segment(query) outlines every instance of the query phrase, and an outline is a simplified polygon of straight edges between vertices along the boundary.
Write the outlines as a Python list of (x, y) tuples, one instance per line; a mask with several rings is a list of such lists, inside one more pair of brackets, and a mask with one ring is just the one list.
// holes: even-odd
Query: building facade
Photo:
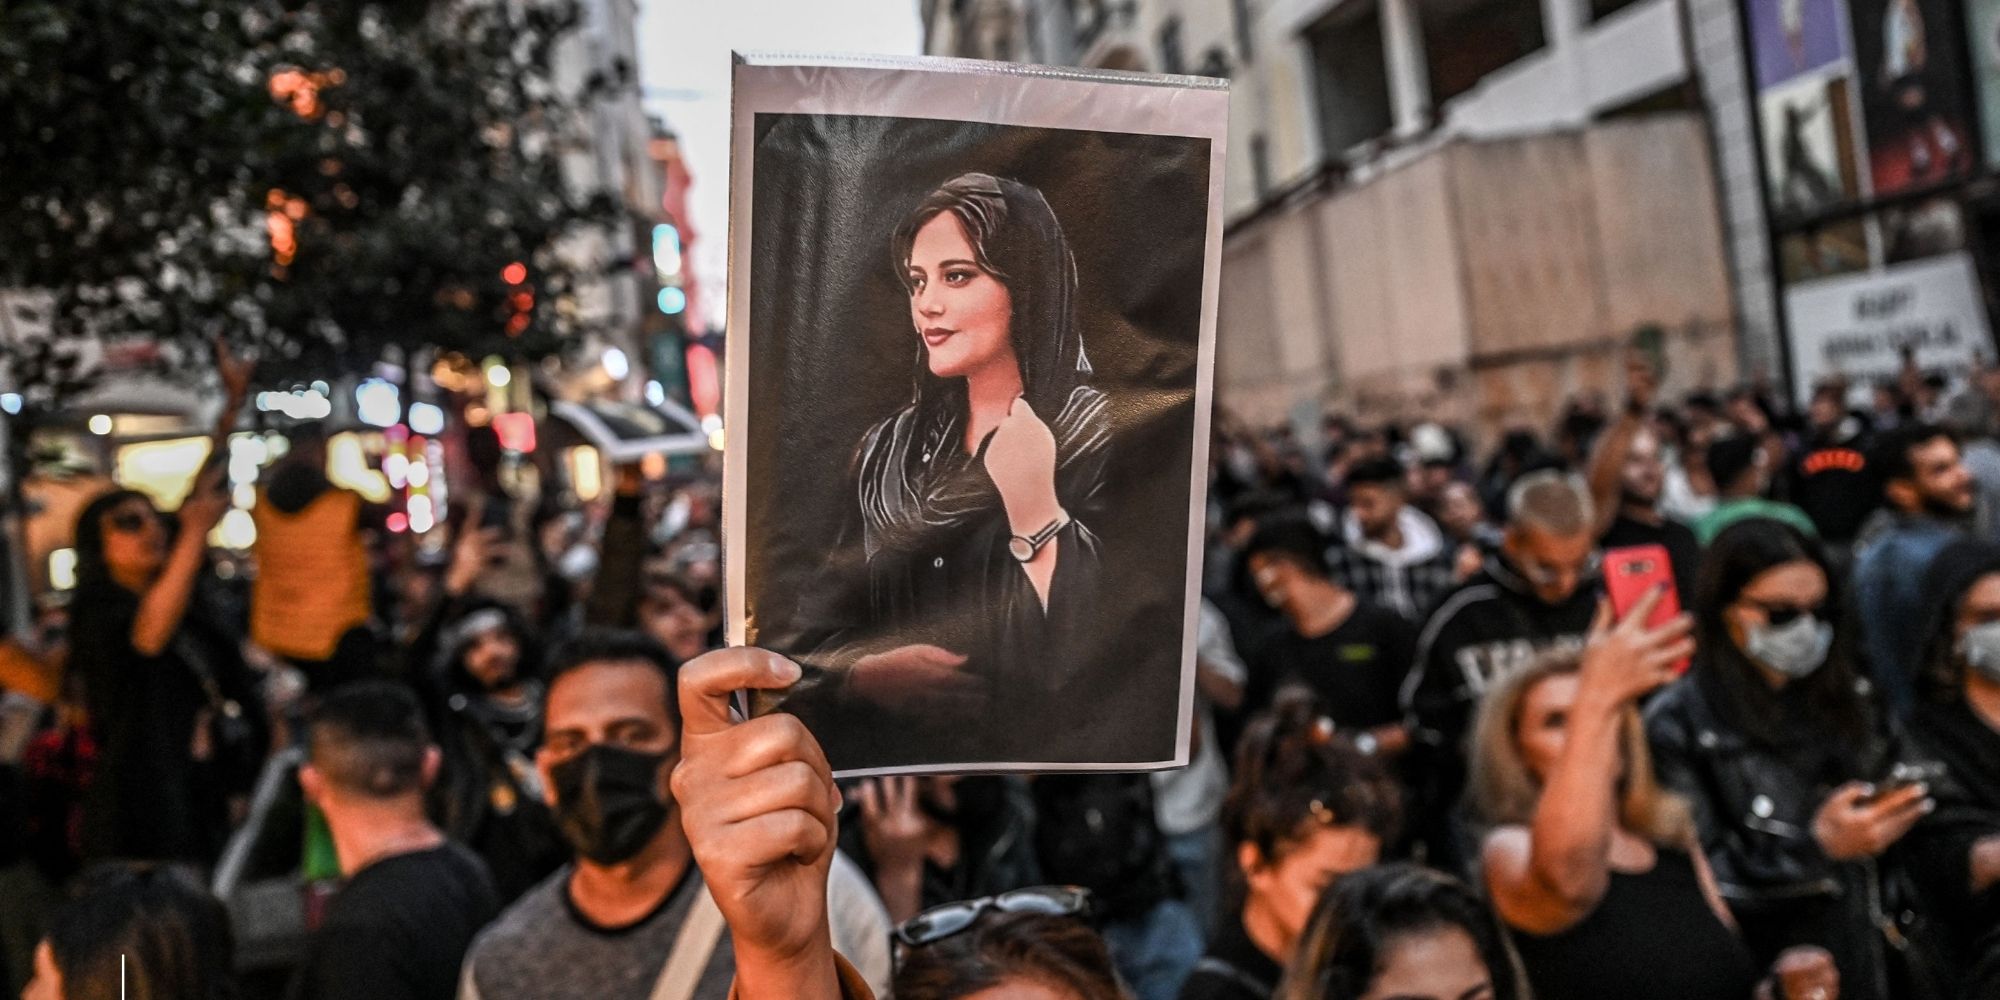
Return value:
[(1108, 68), (1228, 76), (1233, 84), (1217, 380), (1223, 405), (1255, 419), (1310, 419), (1329, 406), (1389, 417), (1435, 414), (1493, 431), (1520, 422), (1544, 427), (1571, 391), (1615, 386), (1624, 348), (1637, 340), (1667, 359), (1670, 388), (1733, 381), (1744, 340), (1767, 336), (1733, 297), (1725, 211), (1692, 50), (1698, 38), (1682, 0), (929, 0), (924, 9), (930, 53)]

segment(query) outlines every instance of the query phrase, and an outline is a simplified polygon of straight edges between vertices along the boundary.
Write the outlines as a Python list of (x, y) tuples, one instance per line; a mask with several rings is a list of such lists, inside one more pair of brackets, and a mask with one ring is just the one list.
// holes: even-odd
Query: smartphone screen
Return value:
[[(1604, 565), (1606, 588), (1616, 617), (1622, 621), (1652, 589), (1663, 588), (1664, 592), (1648, 618), (1647, 626), (1662, 625), (1680, 614), (1681, 610), (1669, 554), (1661, 544), (1608, 549), (1605, 554)], [(1676, 665), (1676, 673), (1684, 673), (1689, 665), (1687, 660)]]

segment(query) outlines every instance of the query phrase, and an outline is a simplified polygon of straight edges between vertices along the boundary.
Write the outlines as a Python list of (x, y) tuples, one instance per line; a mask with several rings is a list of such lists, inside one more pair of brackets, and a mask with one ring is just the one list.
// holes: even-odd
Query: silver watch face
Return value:
[(1031, 544), (1029, 540), (1020, 536), (1012, 536), (1008, 543), (1009, 552), (1017, 561), (1025, 563), (1032, 560), (1036, 552), (1036, 547)]

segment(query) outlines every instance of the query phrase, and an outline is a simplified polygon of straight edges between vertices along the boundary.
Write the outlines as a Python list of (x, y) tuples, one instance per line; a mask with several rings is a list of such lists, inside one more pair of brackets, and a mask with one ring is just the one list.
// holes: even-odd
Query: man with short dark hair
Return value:
[(1605, 549), (1658, 545), (1667, 551), (1679, 600), (1684, 606), (1692, 601), (1702, 547), (1691, 528), (1667, 516), (1661, 508), (1667, 480), (1659, 434), (1652, 428), (1658, 376), (1649, 360), (1637, 355), (1627, 361), (1627, 402), (1621, 415), (1598, 437), (1587, 472), (1600, 533), (1600, 545)]
[(1705, 464), (1718, 492), (1719, 501), (1715, 508), (1692, 526), (1700, 542), (1706, 546), (1731, 525), (1742, 520), (1761, 517), (1782, 521), (1810, 537), (1817, 537), (1817, 527), (1802, 510), (1791, 504), (1767, 498), (1773, 467), (1769, 445), (1764, 438), (1751, 434), (1738, 434), (1714, 440), (1705, 451)]
[(1856, 551), (1854, 587), (1869, 670), (1886, 706), (1899, 718), (1906, 716), (1914, 704), (1917, 644), (1909, 640), (1921, 609), (1921, 582), (1932, 561), (1945, 546), (1962, 537), (1974, 506), (1973, 479), (1963, 464), (1956, 438), (1935, 424), (1907, 423), (1880, 435), (1868, 459), (1880, 479), (1886, 510), (1865, 530)]
[(1363, 598), (1414, 623), (1426, 615), (1440, 597), (1456, 584), (1455, 554), (1434, 522), (1407, 501), (1407, 472), (1395, 459), (1383, 458), (1360, 463), (1349, 471), (1346, 481), (1348, 507), (1340, 523), (1341, 542), (1328, 550), (1326, 559), (1332, 578)]
[[(723, 1000), (734, 972), (731, 946), (691, 856), (668, 783), (680, 750), (680, 715), (675, 698), (678, 663), (662, 647), (639, 633), (589, 629), (554, 655), (546, 683), (543, 741), (535, 761), (561, 833), (575, 851), (575, 861), (526, 893), (477, 939), (464, 965), (460, 1000), (631, 1000), (668, 996), (678, 1000)], [(837, 945), (872, 981), (886, 982), (888, 920), (860, 872), (843, 859), (836, 861), (831, 899)]]
[(330, 694), (312, 714), (307, 731), (308, 760), (298, 777), (306, 797), (324, 813), (346, 884), (331, 901), (291, 987), (293, 1000), (334, 1000), (340, 998), (443, 1000), (452, 996), (461, 961), (475, 934), (499, 911), (493, 883), (482, 861), (448, 839), (426, 816), (423, 796), (437, 774), (441, 754), (431, 743), (416, 699), (401, 687), (378, 681), (359, 681)]
[(1337, 728), (1350, 734), (1365, 753), (1400, 756), (1409, 744), (1408, 731), (1397, 699), (1414, 654), (1415, 628), (1401, 617), (1368, 601), (1330, 577), (1320, 550), (1324, 540), (1303, 517), (1273, 520), (1261, 526), (1244, 551), (1256, 585), (1266, 601), (1284, 616), (1284, 624), (1257, 638), (1248, 649), (1250, 676), (1244, 704), (1252, 713), (1270, 706), (1280, 688), (1295, 684), (1310, 688), (1324, 705)]

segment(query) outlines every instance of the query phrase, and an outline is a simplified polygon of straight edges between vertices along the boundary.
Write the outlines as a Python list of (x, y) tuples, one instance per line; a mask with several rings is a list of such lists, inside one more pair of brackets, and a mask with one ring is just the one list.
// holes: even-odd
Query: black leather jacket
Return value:
[(1878, 927), (1884, 909), (1877, 861), (1839, 862), (1827, 857), (1812, 833), (1816, 812), (1836, 786), (1850, 780), (1867, 780), (1887, 771), (1894, 749), (1887, 738), (1870, 738), (1863, 747), (1851, 747), (1852, 773), (1805, 773), (1789, 754), (1750, 738), (1716, 710), (1692, 674), (1662, 691), (1646, 709), (1646, 729), (1660, 783), (1690, 801), (1703, 847), (1721, 890), (1761, 963), (1768, 963), (1786, 946), (1817, 943), (1836, 954), (1842, 971), (1842, 998), (1878, 998), (1886, 993), (1886, 953)]

